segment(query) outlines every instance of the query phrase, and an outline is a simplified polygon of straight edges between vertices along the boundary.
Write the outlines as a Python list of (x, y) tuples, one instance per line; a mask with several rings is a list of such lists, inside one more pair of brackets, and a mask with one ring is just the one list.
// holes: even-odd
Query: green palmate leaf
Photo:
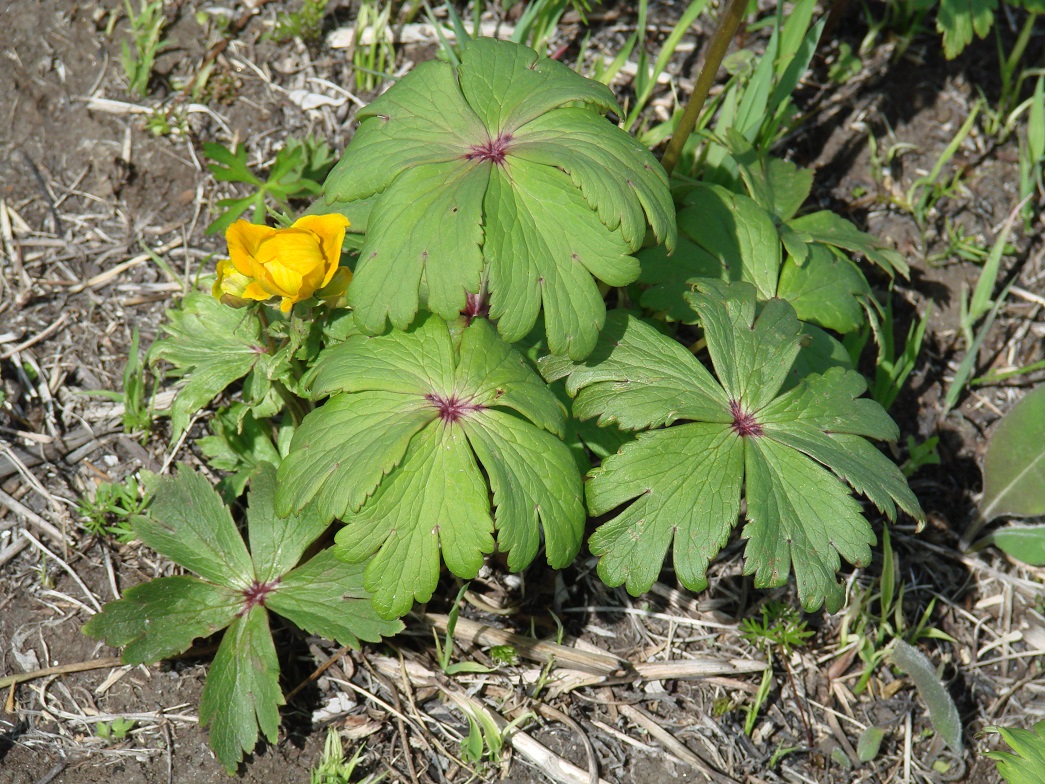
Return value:
[(230, 773), (234, 772), (245, 753), (252, 751), (257, 742), (259, 726), (266, 739), (273, 744), (278, 739), (279, 707), (285, 703), (279, 684), (279, 665), (265, 609), (257, 605), (247, 613), (236, 618), (223, 639), (208, 675), (200, 701), (200, 725), (210, 726), (210, 742), (219, 760)]
[(381, 332), (388, 321), (401, 330), (410, 324), (421, 307), (452, 321), (466, 308), (469, 296), (489, 297), (490, 313), (507, 341), (519, 340), (531, 330), (543, 305), (551, 351), (579, 358), (590, 352), (606, 314), (596, 280), (623, 286), (635, 280), (640, 269), (631, 254), (642, 246), (648, 221), (658, 239), (672, 246), (675, 236), (674, 210), (664, 172), (649, 151), (602, 116), (603, 111), (620, 111), (609, 89), (522, 45), (480, 38), (466, 45), (457, 68), (442, 62), (424, 62), (359, 114), (359, 130), (325, 185), (325, 201), (332, 206), (376, 197), (367, 219), (368, 232), (348, 295), (359, 325), (372, 335)]
[(152, 360), (164, 359), (174, 366), (173, 374), (186, 377), (186, 383), (178, 393), (172, 406), (172, 438), (176, 440), (186, 427), (190, 416), (202, 408), (233, 382), (260, 367), (271, 377), (271, 359), (265, 346), (260, 321), (249, 311), (229, 308), (202, 291), (191, 291), (182, 301), (180, 308), (167, 311), (167, 322), (162, 328), (165, 336), (155, 342), (150, 350)]
[(555, 566), (566, 565), (578, 551), (583, 523), (580, 476), (568, 447), (561, 440), (565, 426), (564, 408), (518, 352), (498, 337), (486, 320), (477, 319), (459, 331), (435, 316), (428, 316), (409, 330), (374, 338), (355, 336), (322, 353), (310, 380), (313, 395), (332, 397), (304, 420), (279, 471), (279, 508), (286, 513), (311, 504), (326, 521), (337, 516), (347, 523), (337, 536), (337, 554), (352, 563), (371, 559), (364, 574), (364, 586), (374, 594), (374, 604), (386, 618), (404, 614), (415, 599), (426, 602), (434, 590), (442, 561), (458, 576), (472, 578), (495, 545), (508, 552), (509, 567), (520, 570), (536, 556), (543, 531), (548, 561)]
[(268, 626), (266, 607), (289, 618), (307, 631), (328, 636), (342, 644), (358, 646), (360, 640), (376, 641), (402, 629), (402, 624), (377, 618), (361, 581), (362, 567), (339, 562), (328, 549), (294, 569), (307, 548), (329, 527), (312, 509), (280, 519), (274, 513), (275, 467), (262, 462), (252, 477), (247, 510), (247, 528), (252, 551), (250, 555), (226, 507), (206, 479), (183, 466), (175, 476), (158, 481), (147, 516), (134, 517), (133, 526), (145, 543), (212, 582), (188, 576), (161, 578), (127, 590), (124, 598), (109, 604), (84, 627), (84, 632), (114, 646), (124, 646), (123, 661), (129, 664), (155, 661), (187, 650), (194, 640), (228, 627), (205, 685), (200, 709), (201, 723), (211, 725), (211, 746), (230, 773), (256, 744), (259, 726), (268, 741), (275, 741), (283, 697), (278, 685), (278, 662)]
[(984, 756), (996, 762), (998, 772), (1008, 784), (1045, 784), (1045, 722), (1037, 722), (1032, 729), (1013, 728), (986, 728), (990, 732), (998, 732), (1014, 753), (996, 751), (986, 752)]
[(214, 583), (241, 590), (249, 587), (254, 579), (254, 570), (250, 555), (227, 508), (206, 478), (182, 464), (176, 476), (157, 485), (146, 515), (136, 516), (130, 521), (136, 533), (147, 546)]
[(378, 642), (383, 636), (391, 636), (402, 630), (402, 622), (378, 618), (373, 611), (368, 593), (363, 587), (363, 565), (346, 563), (338, 559), (331, 549), (326, 549), (283, 577), (277, 588), (266, 601), (266, 605), (274, 612), (287, 618), (307, 632), (335, 640), (341, 644), (359, 647), (359, 640)]
[(898, 430), (878, 403), (861, 397), (866, 385), (857, 373), (830, 360), (823, 375), (812, 373), (798, 379), (792, 372), (801, 348), (802, 330), (792, 307), (776, 298), (759, 307), (751, 284), (703, 281), (687, 296), (700, 316), (718, 381), (683, 347), (632, 316), (612, 312), (594, 353), (582, 364), (552, 356), (541, 360), (541, 372), (549, 379), (567, 377), (567, 391), (575, 396), (574, 415), (644, 431), (591, 472), (587, 488), (588, 509), (596, 516), (619, 510), (589, 541), (603, 579), (611, 585), (625, 584), (634, 595), (650, 587), (671, 544), (676, 574), (685, 586), (701, 589), (709, 561), (721, 549), (738, 519), (743, 494), (747, 507), (745, 570), (760, 587), (779, 586), (794, 569), (803, 607), (839, 607), (844, 593), (835, 576), (842, 557), (857, 565), (867, 563), (875, 536), (846, 485), (864, 494), (892, 519), (898, 506), (919, 519), (922, 513), (899, 470), (865, 439), (894, 439)]
[(124, 598), (108, 604), (83, 627), (84, 633), (114, 647), (126, 646), (121, 659), (128, 664), (152, 663), (181, 653), (190, 648), (196, 638), (206, 637), (226, 627), (234, 619), (241, 608), (242, 597), (240, 593), (224, 586), (217, 586), (189, 576), (177, 576), (157, 579), (129, 589), (124, 594)]

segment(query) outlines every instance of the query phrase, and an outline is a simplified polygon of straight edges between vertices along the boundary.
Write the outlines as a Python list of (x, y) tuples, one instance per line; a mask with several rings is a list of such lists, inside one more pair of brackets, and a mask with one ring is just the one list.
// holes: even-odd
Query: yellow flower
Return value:
[[(338, 272), (342, 245), (349, 221), (339, 213), (302, 217), (286, 229), (277, 229), (240, 220), (231, 225), (226, 233), (230, 259), (218, 263), (217, 278), (212, 291), (215, 297), (233, 306), (245, 304), (245, 300), (265, 301), (273, 297), (281, 297), (280, 310), (289, 312), (294, 303), (307, 299), (330, 283)], [(348, 270), (338, 274), (343, 279)]]

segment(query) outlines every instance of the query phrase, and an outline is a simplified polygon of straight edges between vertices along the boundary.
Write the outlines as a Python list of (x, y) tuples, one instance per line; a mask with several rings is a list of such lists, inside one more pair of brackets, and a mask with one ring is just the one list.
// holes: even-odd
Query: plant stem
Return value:
[(748, 4), (747, 0), (729, 0), (709, 46), (705, 61), (692, 94), (661, 161), (666, 173), (670, 176), (681, 155), (684, 145), (693, 131), (725, 54), (739, 27)]

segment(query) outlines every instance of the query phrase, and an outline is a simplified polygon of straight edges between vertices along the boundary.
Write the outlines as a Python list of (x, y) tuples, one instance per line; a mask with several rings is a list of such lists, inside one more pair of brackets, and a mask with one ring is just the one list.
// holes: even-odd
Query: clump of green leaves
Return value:
[(126, 543), (134, 539), (135, 535), (129, 522), (132, 517), (142, 512), (148, 502), (145, 486), (133, 474), (122, 483), (103, 482), (97, 486), (92, 497), (85, 496), (79, 501), (78, 508), (84, 529), (94, 536), (100, 537), (111, 536), (121, 543)]
[(586, 487), (589, 511), (596, 516), (624, 508), (597, 528), (588, 545), (599, 560), (599, 576), (609, 585), (624, 584), (634, 596), (650, 588), (673, 539), (675, 575), (690, 589), (703, 590), (708, 562), (725, 543), (738, 520), (742, 496), (746, 501), (746, 573), (755, 575), (755, 585), (766, 589), (784, 584), (793, 567), (803, 608), (813, 611), (825, 603), (831, 612), (840, 608), (845, 594), (835, 577), (842, 557), (857, 565), (868, 564), (875, 536), (846, 485), (867, 496), (887, 517), (894, 518), (897, 505), (920, 520), (923, 513), (898, 468), (865, 439), (896, 440), (898, 428), (878, 404), (861, 396), (866, 386), (860, 374), (838, 367), (804, 377), (796, 384), (785, 384), (801, 349), (801, 327), (791, 305), (773, 298), (759, 310), (753, 285), (700, 281), (686, 298), (700, 318), (717, 379), (689, 352), (630, 314), (618, 312), (611, 315), (592, 356), (580, 364), (563, 357), (545, 357), (540, 368), (548, 380), (566, 377), (575, 416), (642, 432), (590, 474)]
[(213, 161), (207, 165), (217, 181), (246, 184), (253, 191), (246, 196), (219, 200), (217, 206), (224, 211), (206, 228), (206, 233), (211, 234), (224, 231), (250, 209), (253, 222), (263, 222), (270, 199), (279, 209), (290, 210), (292, 200), (317, 195), (322, 189), (320, 183), (334, 163), (331, 151), (326, 142), (314, 140), (310, 137), (304, 141), (290, 140), (278, 151), (265, 179), (261, 179), (248, 165), (246, 147), (240, 144), (232, 151), (217, 143), (209, 142), (203, 144), (204, 155)]
[(304, 0), (299, 10), (291, 12), (282, 12), (277, 15), (273, 28), (268, 35), (273, 40), (281, 44), (295, 38), (300, 38), (307, 43), (315, 43), (321, 37), (328, 0)]
[[(813, 633), (795, 608), (779, 601), (771, 601), (761, 605), (759, 617), (748, 617), (742, 620), (740, 626), (741, 636), (761, 649), (771, 661), (774, 653), (778, 654), (790, 678), (793, 678), (788, 660), (794, 650), (804, 646)], [(760, 685), (751, 704), (745, 707), (745, 734), (751, 736), (759, 713), (769, 695), (774, 680), (772, 667), (764, 671)], [(805, 721), (804, 710), (802, 710), (803, 723)]]
[(639, 262), (631, 255), (643, 245), (648, 219), (658, 239), (672, 247), (676, 230), (665, 175), (649, 151), (602, 116), (606, 111), (622, 112), (610, 90), (523, 46), (478, 38), (466, 45), (457, 68), (438, 60), (422, 63), (359, 114), (361, 126), (324, 187), (327, 206), (373, 198), (368, 231), (348, 296), (359, 325), (368, 334), (378, 334), (389, 320), (396, 329), (406, 329), (422, 307), (449, 321), (466, 309), (468, 296), (489, 300), (489, 315), (506, 341), (519, 341), (533, 328), (543, 305), (549, 350), (581, 358), (592, 350), (606, 311), (597, 280), (616, 287), (629, 284), (639, 276)]
[(743, 193), (722, 186), (694, 182), (683, 187), (677, 218), (680, 238), (678, 250), (670, 256), (660, 247), (641, 252), (642, 272), (639, 280), (650, 285), (642, 294), (641, 304), (674, 320), (693, 323), (698, 317), (686, 301), (689, 279), (696, 277), (748, 282), (755, 286), (761, 300), (777, 297), (790, 302), (801, 320), (842, 334), (853, 332), (867, 323), (867, 314), (873, 305), (868, 281), (849, 255), (862, 255), (891, 275), (906, 275), (908, 270), (902, 256), (828, 209), (799, 215), (812, 189), (812, 172), (782, 160), (759, 154), (740, 134), (730, 132), (727, 139), (740, 175), (739, 186)]
[(267, 464), (256, 473), (248, 499), (247, 528), (249, 551), (229, 511), (206, 478), (183, 466), (175, 476), (159, 482), (147, 513), (131, 519), (134, 532), (146, 545), (197, 575), (159, 578), (127, 590), (123, 599), (107, 605), (84, 626), (84, 632), (114, 646), (124, 646), (122, 660), (128, 664), (153, 662), (185, 652), (195, 640), (226, 630), (205, 684), (200, 707), (201, 724), (209, 725), (212, 749), (230, 773), (256, 744), (259, 729), (270, 742), (276, 741), (282, 695), (279, 685), (279, 665), (267, 618), (271, 610), (306, 630), (358, 648), (360, 640), (376, 641), (401, 629), (401, 623), (376, 618), (361, 583), (361, 567), (338, 561), (328, 549), (300, 564), (304, 552), (330, 525), (313, 512), (279, 518), (273, 512), (275, 469)]
[(382, 4), (375, 0), (364, 0), (360, 3), (355, 22), (350, 56), (354, 69), (354, 77), (357, 89), (363, 91), (372, 91), (380, 85), (394, 68), (396, 56), (390, 24), (393, 4), (389, 1)]
[[(332, 726), (328, 728), (321, 759), (318, 764), (310, 770), (309, 784), (352, 784), (352, 779), (355, 769), (358, 765), (364, 747), (360, 746), (350, 759), (346, 759), (344, 750), (340, 736), (336, 728)], [(367, 776), (360, 784), (377, 784), (385, 779), (385, 774)]]
[(128, 83), (128, 91), (134, 93), (143, 98), (147, 96), (156, 56), (169, 46), (169, 42), (161, 38), (163, 29), (166, 25), (167, 21), (163, 11), (163, 0), (140, 0), (139, 11), (135, 12), (129, 0), (124, 0), (124, 4), (130, 26), (130, 40), (124, 40), (121, 44), (121, 60)]

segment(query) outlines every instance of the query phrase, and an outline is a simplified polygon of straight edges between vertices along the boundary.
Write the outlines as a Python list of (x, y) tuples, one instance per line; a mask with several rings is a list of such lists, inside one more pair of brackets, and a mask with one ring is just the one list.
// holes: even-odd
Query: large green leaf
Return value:
[(210, 727), (210, 744), (219, 760), (231, 774), (236, 770), (244, 754), (251, 752), (257, 743), (258, 727), (271, 744), (278, 739), (279, 707), (286, 703), (279, 687), (279, 665), (268, 623), (267, 613), (263, 607), (257, 606), (245, 614), (237, 617), (222, 640), (202, 692), (199, 711), (201, 725)]
[(737, 524), (742, 500), (746, 501), (746, 572), (754, 574), (757, 587), (778, 587), (794, 572), (802, 605), (811, 611), (825, 603), (832, 611), (840, 606), (844, 593), (835, 576), (842, 558), (859, 565), (868, 563), (875, 536), (848, 487), (863, 493), (892, 519), (898, 506), (919, 520), (923, 514), (899, 470), (864, 438), (895, 439), (897, 428), (877, 403), (864, 397), (865, 383), (855, 371), (831, 363), (824, 374), (790, 375), (800, 351), (802, 328), (791, 305), (776, 298), (759, 307), (751, 284), (698, 281), (688, 298), (700, 316), (717, 381), (690, 352), (633, 316), (612, 312), (597, 347), (584, 363), (550, 355), (539, 364), (547, 379), (567, 377), (567, 391), (575, 397), (574, 414), (645, 431), (588, 475), (587, 502), (593, 516), (612, 515), (590, 538), (591, 550), (600, 558), (599, 573), (609, 585), (624, 584), (634, 595), (650, 587), (672, 542), (675, 573), (686, 587), (703, 588), (707, 566)]
[(674, 211), (663, 170), (647, 149), (602, 116), (605, 111), (620, 111), (609, 89), (519, 44), (480, 38), (465, 45), (458, 68), (442, 62), (424, 62), (358, 114), (362, 124), (325, 185), (325, 201), (333, 205), (377, 196), (367, 221), (368, 232), (348, 295), (360, 327), (370, 334), (381, 333), (387, 321), (402, 330), (422, 307), (451, 321), (467, 308), (469, 296), (486, 300), (503, 336), (511, 342), (530, 332), (543, 305), (551, 351), (581, 358), (590, 351), (606, 314), (596, 279), (615, 286), (634, 282), (640, 269), (631, 254), (642, 246), (648, 222), (657, 238), (673, 247), (676, 231)]
[(436, 587), (441, 559), (456, 576), (472, 578), (495, 547), (508, 552), (509, 568), (522, 569), (537, 555), (543, 531), (547, 559), (554, 567), (570, 563), (579, 548), (583, 522), (580, 473), (565, 442), (565, 408), (518, 352), (502, 340), (484, 318), (451, 325), (430, 314), (407, 330), (376, 337), (354, 336), (321, 354), (310, 380), (313, 395), (331, 398), (304, 419), (279, 470), (278, 510), (286, 515), (306, 507), (315, 508), (322, 519), (342, 518), (347, 525), (337, 535), (337, 554), (349, 562), (368, 562), (362, 585), (374, 594), (374, 606), (387, 618), (407, 613), (414, 600), (427, 601)]

